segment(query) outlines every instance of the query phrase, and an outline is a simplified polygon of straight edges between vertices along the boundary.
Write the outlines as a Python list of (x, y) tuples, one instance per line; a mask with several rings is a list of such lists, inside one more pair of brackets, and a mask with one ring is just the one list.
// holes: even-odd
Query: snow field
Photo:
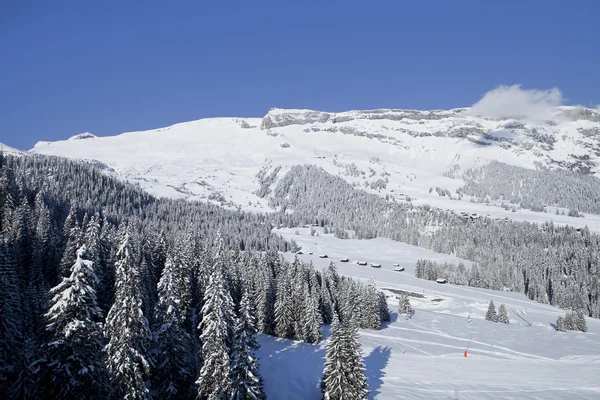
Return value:
[[(359, 240), (340, 240), (317, 229), (319, 236), (311, 236), (307, 228), (274, 230), (279, 234), (295, 240), (303, 249), (304, 255), (298, 256), (304, 261), (312, 261), (316, 268), (326, 268), (330, 261), (335, 261), (339, 273), (365, 280), (371, 278), (386, 292), (393, 320), (380, 331), (360, 330), (361, 342), (371, 398), (384, 399), (410, 398), (415, 399), (599, 399), (600, 389), (597, 379), (600, 374), (600, 321), (587, 318), (588, 332), (556, 332), (551, 326), (564, 311), (551, 306), (530, 301), (522, 294), (435, 283), (414, 278), (414, 263), (421, 258), (452, 262), (460, 261), (455, 257), (385, 239)], [(276, 399), (320, 399), (318, 384), (323, 368), (326, 342), (312, 345), (261, 335), (259, 355), (267, 396)], [(398, 290), (414, 293), (423, 297), (409, 297), (415, 313), (410, 320), (396, 313), (398, 302), (395, 296)], [(490, 299), (498, 307), (504, 303), (509, 314), (510, 326), (484, 320)], [(381, 268), (359, 266), (354, 263), (358, 259), (382, 264)], [(392, 272), (394, 262), (406, 267), (404, 272)], [(338, 262), (341, 257), (351, 258), (349, 263)], [(322, 253), (327, 253), (328, 259), (317, 258)], [(530, 322), (531, 326), (518, 317), (517, 313)], [(467, 359), (462, 353), (468, 349)]]

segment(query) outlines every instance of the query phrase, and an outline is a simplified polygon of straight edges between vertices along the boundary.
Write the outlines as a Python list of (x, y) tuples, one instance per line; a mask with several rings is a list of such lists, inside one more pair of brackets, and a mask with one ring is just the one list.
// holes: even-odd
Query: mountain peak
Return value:
[(85, 132), (80, 134), (72, 136), (67, 140), (73, 140), (92, 139), (96, 138), (98, 137), (89, 132)]

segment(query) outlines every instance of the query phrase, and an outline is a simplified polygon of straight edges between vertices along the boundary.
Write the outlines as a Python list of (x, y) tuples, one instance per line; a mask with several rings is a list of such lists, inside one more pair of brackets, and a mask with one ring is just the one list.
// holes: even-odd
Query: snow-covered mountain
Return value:
[(0, 143), (0, 152), (7, 154), (22, 154), (22, 152), (18, 150), (6, 145), (2, 143)]
[(291, 166), (299, 164), (315, 164), (361, 188), (400, 200), (410, 197), (413, 201), (459, 210), (473, 207), (466, 202), (443, 198), (429, 188), (439, 187), (453, 193), (464, 184), (460, 175), (468, 168), (484, 165), (492, 160), (527, 168), (535, 168), (536, 164), (554, 168), (568, 169), (586, 174), (600, 175), (600, 112), (578, 107), (560, 107), (555, 109), (552, 120), (530, 121), (517, 115), (513, 118), (486, 118), (467, 108), (428, 111), (385, 109), (332, 113), (308, 110), (271, 109), (263, 118), (211, 118), (177, 124), (169, 127), (100, 138), (86, 132), (64, 141), (38, 143), (31, 152), (98, 161), (113, 169), (118, 176), (136, 182), (153, 194), (161, 196), (214, 200), (252, 210), (268, 211), (264, 188), (276, 182)]

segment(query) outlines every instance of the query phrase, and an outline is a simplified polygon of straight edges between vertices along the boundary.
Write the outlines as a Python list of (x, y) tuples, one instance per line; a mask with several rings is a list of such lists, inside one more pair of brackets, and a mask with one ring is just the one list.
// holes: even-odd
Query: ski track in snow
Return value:
[[(308, 228), (276, 229), (279, 234), (295, 240), (303, 249), (302, 261), (312, 261), (317, 269), (326, 268), (332, 260), (340, 273), (363, 280), (373, 278), (379, 288), (399, 289), (421, 294), (424, 298), (410, 297), (415, 313), (409, 321), (396, 313), (398, 303), (394, 294), (386, 289), (393, 320), (379, 331), (361, 330), (361, 342), (370, 392), (369, 399), (561, 399), (600, 399), (600, 322), (587, 317), (588, 333), (557, 332), (548, 325), (565, 312), (551, 306), (530, 301), (522, 294), (436, 283), (414, 278), (414, 265), (419, 258), (434, 258), (441, 261), (458, 262), (456, 257), (385, 239), (359, 240), (339, 240), (317, 228), (318, 236), (311, 236)], [(315, 346), (261, 335), (260, 363), (269, 399), (320, 400), (319, 384), (324, 362), (326, 341)], [(484, 320), (489, 300), (493, 300), (497, 307), (504, 303), (509, 311), (510, 326)], [(352, 263), (358, 260), (381, 263), (382, 268), (361, 267)], [(531, 327), (511, 313), (511, 309), (523, 311)], [(404, 272), (391, 271), (395, 262), (407, 268)], [(349, 263), (338, 262), (341, 257), (351, 258)], [(326, 260), (317, 256), (324, 253), (329, 256)], [(468, 349), (468, 358), (463, 357), (464, 349)], [(287, 252), (286, 258), (293, 259), (294, 255)], [(467, 324), (467, 316), (473, 321)]]

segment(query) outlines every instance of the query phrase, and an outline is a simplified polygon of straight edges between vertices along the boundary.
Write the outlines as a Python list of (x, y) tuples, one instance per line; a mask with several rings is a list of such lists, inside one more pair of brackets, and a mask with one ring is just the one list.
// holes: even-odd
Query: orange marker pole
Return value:
[(465, 350), (464, 353), (464, 357), (467, 358), (467, 350)]

